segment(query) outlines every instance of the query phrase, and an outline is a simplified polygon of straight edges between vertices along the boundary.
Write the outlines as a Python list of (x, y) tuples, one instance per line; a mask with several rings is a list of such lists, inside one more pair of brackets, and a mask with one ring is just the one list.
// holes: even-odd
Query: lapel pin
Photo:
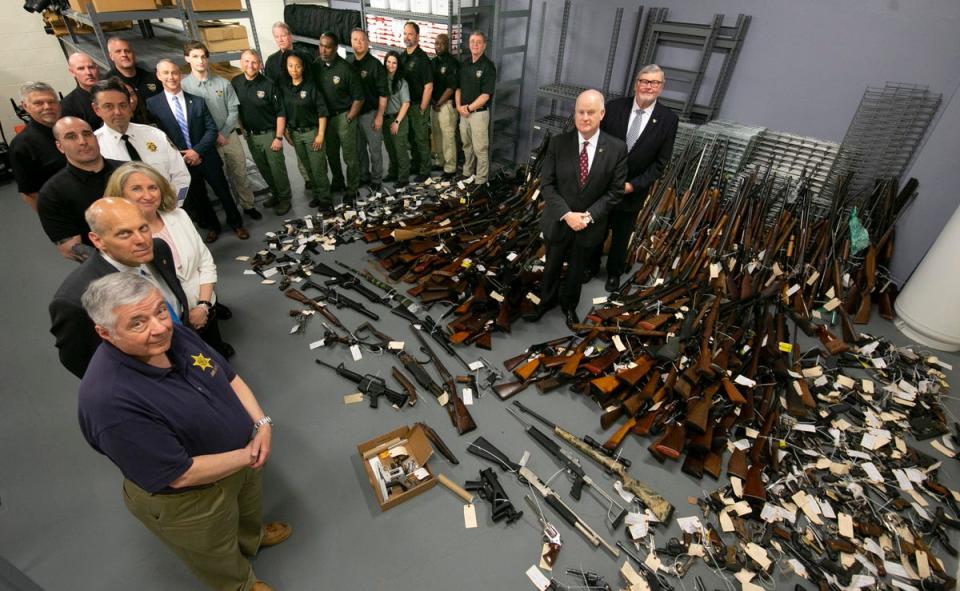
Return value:
[(657, 121), (656, 119), (652, 119), (651, 122), (651, 123), (655, 124)]

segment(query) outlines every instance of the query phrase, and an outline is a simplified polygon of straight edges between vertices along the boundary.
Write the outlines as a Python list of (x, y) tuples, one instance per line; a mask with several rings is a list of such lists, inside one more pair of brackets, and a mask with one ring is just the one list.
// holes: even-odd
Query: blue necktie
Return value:
[(182, 106), (177, 96), (173, 96), (172, 100), (174, 108), (174, 115), (183, 136), (187, 148), (192, 148), (187, 122), (186, 116)]
[[(164, 296), (164, 302), (174, 324), (182, 324), (181, 320), (175, 310), (170, 301), (168, 301)], [(139, 272), (139, 274), (156, 285), (156, 281), (152, 275), (147, 273), (142, 267)], [(161, 294), (162, 296), (162, 289)]]

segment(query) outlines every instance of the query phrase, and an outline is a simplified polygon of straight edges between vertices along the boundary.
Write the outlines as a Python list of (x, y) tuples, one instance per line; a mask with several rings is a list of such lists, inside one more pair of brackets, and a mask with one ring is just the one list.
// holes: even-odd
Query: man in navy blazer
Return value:
[(87, 221), (91, 228), (90, 237), (98, 251), (72, 272), (61, 285), (49, 306), (51, 321), (51, 332), (55, 337), (61, 363), (78, 377), (82, 378), (91, 359), (102, 341), (82, 305), (81, 296), (91, 282), (112, 273), (123, 272), (143, 273), (159, 288), (174, 311), (189, 311), (188, 301), (177, 277), (171, 251), (162, 239), (153, 239), (148, 225), (138, 207), (121, 198), (102, 198), (91, 205), (87, 212)]
[[(627, 250), (629, 238), (635, 227), (636, 219), (651, 186), (660, 176), (670, 160), (678, 125), (678, 117), (667, 107), (656, 101), (663, 89), (665, 79), (663, 70), (654, 63), (640, 69), (635, 84), (635, 96), (611, 100), (606, 106), (606, 115), (601, 124), (601, 130), (625, 142), (628, 150), (627, 165), (628, 169), (623, 198), (608, 219), (607, 226), (612, 235), (606, 266), (607, 276), (605, 287), (608, 292), (616, 292), (620, 286), (620, 277), (626, 270)], [(600, 264), (602, 245), (595, 252), (588, 269), (588, 277), (596, 273)]]
[[(587, 90), (577, 98), (575, 110), (575, 130), (555, 136), (548, 145), (541, 174), (541, 191), (545, 204), (540, 224), (546, 244), (546, 259), (538, 310), (528, 319), (535, 320), (559, 302), (568, 326), (579, 322), (576, 312), (581, 290), (581, 279), (590, 256), (603, 239), (608, 215), (618, 204), (622, 196), (627, 173), (627, 154), (624, 142), (599, 130), (604, 114), (604, 96), (596, 90)], [(561, 272), (565, 262), (568, 266), (566, 277), (561, 283)]]
[[(173, 61), (164, 59), (157, 63), (157, 77), (163, 85), (163, 92), (147, 99), (147, 109), (153, 118), (181, 152), (191, 174), (191, 184), (183, 207), (199, 225), (208, 231), (205, 240), (210, 243), (216, 240), (221, 230), (221, 225), (210, 203), (205, 182), (210, 184), (223, 208), (229, 224), (239, 238), (246, 241), (249, 237), (223, 171), (223, 163), (216, 149), (218, 129), (203, 99), (184, 92), (181, 87), (181, 71)], [(175, 111), (182, 116), (179, 120)]]

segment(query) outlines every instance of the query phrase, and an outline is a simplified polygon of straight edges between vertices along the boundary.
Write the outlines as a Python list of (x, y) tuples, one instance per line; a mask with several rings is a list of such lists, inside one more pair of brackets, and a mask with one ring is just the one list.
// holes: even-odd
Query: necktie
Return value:
[[(164, 302), (174, 324), (183, 324), (171, 303), (165, 296), (164, 298)], [(160, 287), (156, 279), (152, 274), (147, 272), (145, 269), (141, 268), (139, 272), (140, 275), (152, 283)], [(163, 294), (163, 290), (161, 288), (161, 294)]]
[(129, 156), (132, 161), (142, 161), (142, 159), (138, 152), (132, 144), (128, 135), (124, 133), (121, 137), (127, 149)]
[(172, 100), (174, 108), (174, 115), (183, 136), (187, 148), (192, 148), (185, 112), (177, 96), (173, 96)]
[(579, 156), (579, 185), (582, 190), (587, 180), (589, 166), (589, 162), (587, 150), (590, 141), (585, 141)]
[(643, 111), (642, 109), (635, 109), (636, 116), (628, 129), (626, 137), (626, 144), (629, 152), (631, 150), (639, 137), (642, 125)]

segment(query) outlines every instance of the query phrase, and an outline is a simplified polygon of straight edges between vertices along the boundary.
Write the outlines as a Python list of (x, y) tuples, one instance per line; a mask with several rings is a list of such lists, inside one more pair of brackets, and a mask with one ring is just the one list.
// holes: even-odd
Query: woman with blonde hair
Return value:
[(176, 194), (168, 181), (152, 167), (139, 161), (132, 161), (121, 165), (111, 176), (104, 191), (106, 195), (121, 196), (139, 207), (143, 213), (154, 237), (164, 240), (171, 249), (178, 278), (186, 295), (190, 309), (183, 319), (184, 323), (194, 328), (203, 339), (227, 359), (235, 353), (232, 346), (222, 340), (217, 322), (218, 310), (225, 319), (229, 318), (229, 311), (225, 306), (217, 305), (214, 289), (217, 279), (217, 268), (209, 250), (185, 211), (177, 206)]

